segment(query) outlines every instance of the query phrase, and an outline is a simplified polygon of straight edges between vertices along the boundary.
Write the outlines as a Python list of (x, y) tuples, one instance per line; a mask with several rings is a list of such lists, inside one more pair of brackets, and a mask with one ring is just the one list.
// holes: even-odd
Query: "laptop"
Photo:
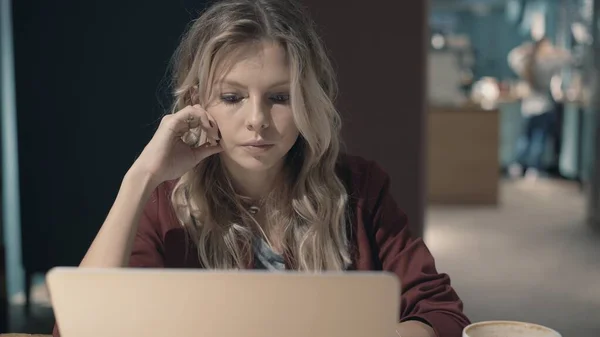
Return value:
[(161, 269), (99, 269), (60, 267), (51, 270), (47, 275), (47, 283), (57, 323), (62, 337), (163, 337), (167, 336), (182, 337), (384, 337), (395, 336), (395, 328), (399, 315), (399, 281), (394, 274), (369, 272), (331, 273), (269, 272), (263, 271), (216, 271)]

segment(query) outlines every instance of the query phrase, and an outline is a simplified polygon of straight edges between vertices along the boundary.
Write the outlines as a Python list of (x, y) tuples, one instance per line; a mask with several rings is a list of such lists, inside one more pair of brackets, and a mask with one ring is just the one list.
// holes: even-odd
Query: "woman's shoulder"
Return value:
[(152, 192), (146, 205), (146, 208), (155, 208), (159, 212), (164, 211), (166, 207), (170, 205), (171, 196), (174, 189), (179, 179), (173, 180), (165, 181), (159, 184)]
[(346, 187), (348, 194), (352, 197), (359, 198), (376, 197), (380, 195), (383, 189), (388, 187), (390, 178), (386, 171), (374, 160), (370, 160), (360, 156), (343, 153), (339, 157), (336, 169), (337, 174)]
[(370, 175), (374, 175), (377, 177), (388, 176), (385, 171), (376, 161), (359, 156), (346, 153), (341, 153), (338, 158), (336, 170), (337, 169), (338, 174), (344, 174), (349, 175), (358, 180), (365, 179)]
[(165, 233), (171, 229), (180, 227), (171, 201), (172, 193), (179, 179), (162, 182), (154, 189), (146, 203), (144, 210), (144, 214), (147, 220), (149, 226), (156, 227), (155, 230)]

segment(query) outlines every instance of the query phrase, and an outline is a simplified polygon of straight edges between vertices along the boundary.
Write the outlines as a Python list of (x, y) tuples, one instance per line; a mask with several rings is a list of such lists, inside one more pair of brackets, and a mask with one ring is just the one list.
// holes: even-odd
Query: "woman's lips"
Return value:
[(265, 152), (269, 150), (275, 146), (272, 144), (262, 144), (256, 143), (258, 144), (246, 144), (242, 146), (245, 150), (254, 153), (260, 153)]

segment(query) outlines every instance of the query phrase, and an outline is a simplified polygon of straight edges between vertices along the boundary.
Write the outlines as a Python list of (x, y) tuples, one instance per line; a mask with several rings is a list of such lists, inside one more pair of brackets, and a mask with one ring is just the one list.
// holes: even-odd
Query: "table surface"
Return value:
[(0, 337), (50, 337), (53, 335), (32, 335), (24, 333), (2, 333), (4, 334), (0, 334)]

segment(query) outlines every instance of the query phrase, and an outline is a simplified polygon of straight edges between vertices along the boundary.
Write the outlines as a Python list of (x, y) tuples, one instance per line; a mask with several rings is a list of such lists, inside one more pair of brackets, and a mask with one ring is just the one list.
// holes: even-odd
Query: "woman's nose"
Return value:
[(254, 100), (252, 107), (246, 123), (246, 128), (250, 131), (258, 132), (264, 130), (270, 126), (268, 109), (269, 109), (268, 105), (263, 102), (262, 99)]

